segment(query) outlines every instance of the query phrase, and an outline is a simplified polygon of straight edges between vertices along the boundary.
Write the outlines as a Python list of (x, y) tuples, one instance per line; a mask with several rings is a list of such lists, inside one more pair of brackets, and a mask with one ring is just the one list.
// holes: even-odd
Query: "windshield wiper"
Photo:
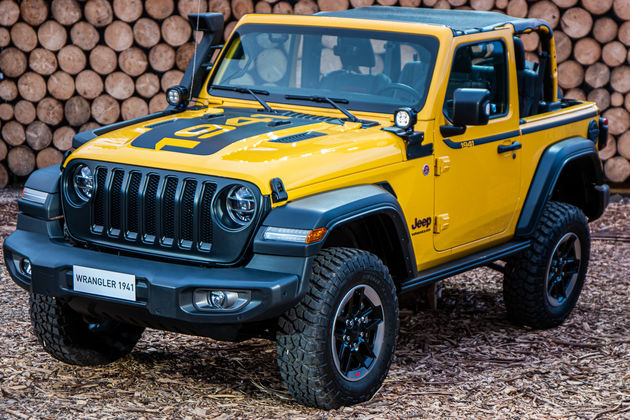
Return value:
[(232, 91), (240, 93), (245, 93), (249, 94), (257, 100), (263, 107), (265, 111), (271, 113), (275, 112), (264, 100), (260, 98), (257, 94), (264, 95), (269, 95), (269, 92), (264, 90), (259, 90), (251, 89), (244, 87), (229, 86), (217, 85), (211, 85), (210, 87), (211, 89), (224, 90)]
[(331, 98), (320, 96), (292, 95), (285, 95), (285, 99), (292, 100), (302, 100), (320, 103), (328, 103), (348, 117), (351, 122), (361, 122), (357, 117), (352, 114), (346, 109), (338, 104), (342, 103), (346, 104), (350, 102), (346, 99)]

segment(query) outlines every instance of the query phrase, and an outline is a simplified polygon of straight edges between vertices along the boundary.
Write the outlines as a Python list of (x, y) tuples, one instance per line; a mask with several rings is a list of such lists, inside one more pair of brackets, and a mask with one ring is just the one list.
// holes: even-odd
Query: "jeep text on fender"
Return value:
[[(543, 20), (511, 18), (497, 13), (379, 7), (368, 7), (309, 16), (247, 15), (238, 24), (225, 47), (215, 45), (223, 32), (222, 14), (190, 15), (192, 23), (205, 34), (181, 84), (168, 90), (169, 107), (161, 113), (80, 133), (73, 138), (76, 149), (61, 166), (37, 170), (27, 181), (19, 202), (18, 229), (4, 243), (5, 262), (13, 280), (29, 292), (34, 333), (45, 350), (61, 361), (82, 366), (109, 363), (130, 352), (146, 326), (233, 341), (262, 336), (276, 340), (280, 372), (292, 396), (303, 404), (329, 409), (365, 401), (381, 387), (393, 357), (398, 328), (398, 295), (430, 287), (442, 279), (485, 264), (504, 273), (504, 299), (511, 320), (540, 329), (560, 325), (575, 306), (586, 276), (590, 252), (589, 221), (599, 218), (608, 203), (609, 189), (604, 183), (597, 152), (607, 138), (607, 124), (593, 104), (558, 97), (555, 46), (550, 28)], [(537, 31), (542, 45), (535, 64), (526, 60), (520, 34)], [(221, 50), (215, 65), (207, 62), (216, 48)]]

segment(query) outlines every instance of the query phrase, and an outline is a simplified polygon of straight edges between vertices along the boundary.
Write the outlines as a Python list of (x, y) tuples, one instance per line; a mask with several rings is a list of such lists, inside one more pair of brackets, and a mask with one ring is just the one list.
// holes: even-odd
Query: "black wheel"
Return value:
[(590, 233), (586, 218), (579, 208), (565, 203), (550, 202), (545, 206), (541, 219), (532, 239), (532, 245), (527, 251), (511, 259), (507, 264), (503, 288), (504, 298), (509, 317), (515, 322), (537, 328), (550, 328), (560, 325), (568, 316), (578, 300), (586, 275), (590, 253)]
[(130, 352), (140, 338), (144, 328), (125, 324), (116, 321), (108, 320), (102, 321), (88, 320), (82, 315), (74, 311), (67, 305), (52, 297), (36, 294), (31, 294), (30, 303), (30, 314), (34, 332), (44, 350), (60, 361), (71, 364), (84, 366), (99, 365), (110, 363), (124, 356)]
[(364, 251), (345, 248), (331, 248), (322, 251), (315, 259), (309, 289), (303, 301), (280, 317), (277, 338), (278, 362), (283, 380), (296, 400), (305, 405), (326, 409), (355, 404), (370, 399), (382, 384), (386, 376), (393, 357), (398, 329), (398, 304), (395, 286), (387, 269), (377, 256)]

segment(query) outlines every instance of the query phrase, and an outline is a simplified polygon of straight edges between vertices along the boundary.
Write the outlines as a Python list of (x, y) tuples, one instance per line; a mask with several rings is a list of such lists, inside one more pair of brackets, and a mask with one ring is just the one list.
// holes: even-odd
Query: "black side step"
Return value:
[(530, 247), (530, 240), (525, 241), (512, 241), (465, 257), (452, 262), (428, 269), (419, 273), (417, 277), (407, 280), (401, 284), (401, 292), (405, 292), (428, 285), (434, 282), (486, 264), (522, 251)]

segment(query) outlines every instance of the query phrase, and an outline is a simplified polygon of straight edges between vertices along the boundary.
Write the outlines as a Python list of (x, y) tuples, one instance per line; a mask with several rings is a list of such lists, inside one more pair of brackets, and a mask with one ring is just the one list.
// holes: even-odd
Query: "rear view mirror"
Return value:
[(457, 126), (476, 125), (484, 125), (488, 123), (491, 110), (490, 99), (490, 91), (485, 89), (461, 88), (455, 90), (453, 97), (453, 110), (452, 119), (453, 124)]

